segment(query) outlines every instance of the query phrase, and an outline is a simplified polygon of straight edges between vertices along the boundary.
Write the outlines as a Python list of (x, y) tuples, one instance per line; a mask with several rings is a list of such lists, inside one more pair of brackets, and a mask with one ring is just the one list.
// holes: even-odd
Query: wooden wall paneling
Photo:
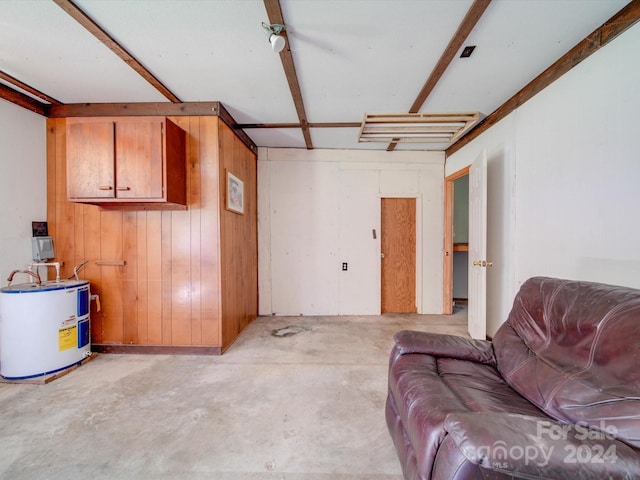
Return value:
[[(101, 274), (102, 292), (102, 307), (104, 311), (102, 325), (102, 343), (122, 343), (124, 334), (123, 315), (123, 271), (125, 267), (114, 265), (103, 265)], [(100, 253), (102, 262), (118, 262), (123, 260), (123, 212), (115, 210), (100, 210)]]
[(235, 135), (231, 135), (228, 139), (232, 146), (233, 162), (241, 173), (245, 183), (245, 212), (234, 232), (234, 245), (240, 248), (238, 261), (233, 272), (238, 275), (234, 293), (236, 303), (235, 312), (236, 321), (235, 332), (236, 337), (250, 323), (249, 300), (252, 295), (248, 288), (248, 284), (251, 274), (252, 242), (250, 236), (249, 225), (251, 221), (252, 207), (250, 201), (254, 187), (251, 182), (251, 160), (245, 156), (243, 150), (236, 140)]
[[(108, 209), (68, 202), (66, 198), (66, 119), (47, 120), (47, 217), (55, 241), (59, 259), (65, 262), (65, 276), (72, 275), (73, 266), (85, 260), (91, 261), (83, 268), (81, 276), (90, 280), (93, 293), (101, 296), (102, 312), (92, 310), (92, 341), (98, 348), (121, 345), (158, 346), (193, 346), (221, 348), (223, 330), (225, 349), (257, 314), (257, 245), (256, 156), (219, 118), (211, 116), (195, 117), (180, 116), (171, 119), (187, 132), (187, 183), (188, 209), (184, 211), (143, 211)], [(245, 183), (245, 214), (240, 215), (227, 211), (224, 206), (225, 167), (237, 174)], [(117, 265), (100, 265), (96, 262), (113, 262)]]
[(162, 212), (158, 211), (148, 211), (146, 214), (146, 228), (147, 232), (146, 239), (147, 270), (146, 273), (147, 295), (147, 344), (154, 345), (162, 345), (163, 295), (162, 284), (162, 272), (163, 268), (162, 259)]
[(247, 238), (251, 239), (252, 243), (249, 250), (250, 256), (250, 272), (247, 276), (248, 287), (247, 288), (247, 302), (248, 311), (247, 324), (253, 321), (258, 315), (259, 294), (258, 283), (258, 217), (257, 194), (257, 184), (258, 180), (257, 167), (257, 155), (245, 149), (246, 162), (251, 165), (250, 173), (249, 177), (250, 183), (253, 187), (248, 193), (249, 205), (250, 206), (249, 213)]
[(233, 287), (235, 279), (232, 273), (233, 264), (236, 259), (233, 249), (234, 241), (234, 221), (238, 214), (226, 210), (226, 173), (230, 172), (244, 181), (244, 177), (241, 173), (233, 164), (232, 146), (229, 142), (227, 128), (221, 123), (219, 127), (219, 146), (218, 144), (220, 162), (219, 169), (220, 209), (220, 262), (221, 282), (220, 286), (222, 303), (221, 307), (221, 336), (222, 348), (226, 349), (230, 343), (230, 338), (233, 338), (233, 333), (236, 329), (235, 306), (237, 301), (233, 297)]
[(46, 157), (47, 179), (46, 183), (47, 191), (47, 216), (49, 235), (55, 239), (55, 235), (57, 226), (56, 215), (56, 202), (57, 192), (56, 188), (57, 172), (57, 162), (58, 158), (56, 154), (57, 132), (60, 124), (64, 124), (64, 119), (46, 119)]
[(123, 251), (122, 258), (126, 264), (122, 267), (122, 304), (123, 326), (123, 334), (122, 343), (129, 344), (135, 344), (139, 343), (138, 338), (138, 277), (137, 273), (138, 269), (137, 254), (137, 215), (135, 211), (124, 211), (122, 214), (122, 241)]
[(200, 118), (190, 118), (187, 139), (187, 169), (188, 195), (187, 199), (189, 207), (190, 219), (191, 283), (191, 345), (202, 345), (202, 299), (201, 264), (202, 260), (201, 251), (201, 232), (202, 226), (201, 219), (202, 205), (200, 199), (201, 195), (202, 181), (200, 155)]
[(136, 308), (137, 330), (137, 343), (145, 345), (149, 343), (148, 327), (149, 309), (150, 308), (148, 290), (149, 292), (148, 276), (149, 262), (147, 239), (147, 211), (135, 212), (137, 228), (136, 231), (136, 254), (137, 266), (136, 277), (137, 295)]
[[(74, 233), (74, 256), (72, 260), (72, 264), (68, 267), (70, 271), (68, 276), (72, 275), (75, 266), (81, 264), (86, 259), (85, 254), (85, 241), (83, 217), (84, 213), (83, 205), (79, 204), (74, 204), (74, 223), (73, 227)], [(82, 279), (81, 274), (85, 272), (79, 272), (79, 275)]]
[[(171, 333), (171, 345), (192, 345), (192, 331), (191, 311), (192, 293), (191, 270), (191, 213), (189, 209), (185, 211), (172, 211), (172, 234), (171, 247), (172, 270)], [(190, 120), (187, 116), (168, 119), (186, 131), (186, 161), (189, 162), (191, 146), (189, 130)], [(189, 198), (191, 185), (189, 168), (186, 168), (186, 198)]]
[[(101, 250), (101, 220), (100, 211), (98, 207), (90, 205), (82, 205), (82, 217), (77, 220), (83, 224), (83, 233), (84, 237), (83, 244), (83, 251), (85, 259), (89, 261), (83, 268), (81, 272), (81, 277), (90, 281), (91, 294), (99, 296), (101, 307), (104, 300), (102, 289), (102, 268), (95, 263), (102, 259)], [(103, 328), (104, 308), (97, 312), (97, 303), (93, 303), (91, 307), (91, 312), (90, 316), (91, 322), (91, 335), (92, 343), (101, 343), (103, 338)]]
[[(222, 283), (221, 287), (222, 307), (222, 349), (227, 348), (237, 336), (257, 315), (257, 246), (256, 185), (256, 156), (241, 143), (229, 127), (221, 123), (220, 128), (220, 183), (222, 204), (220, 209), (221, 227), (220, 235)], [(244, 214), (240, 215), (226, 210), (224, 202), (226, 186), (225, 169), (230, 171), (243, 180), (245, 197)]]
[(172, 216), (170, 211), (161, 212), (161, 253), (160, 257), (162, 294), (161, 301), (162, 305), (161, 318), (161, 324), (162, 340), (161, 344), (170, 346), (172, 329), (171, 324), (171, 315), (172, 287), (171, 283), (172, 279), (171, 270), (172, 272), (171, 243), (172, 238), (171, 225)]
[(236, 142), (236, 148), (240, 149), (243, 154), (243, 161), (247, 166), (247, 174), (248, 182), (251, 188), (247, 192), (247, 219), (245, 223), (245, 237), (248, 243), (245, 259), (246, 259), (244, 282), (243, 288), (245, 300), (245, 308), (243, 329), (257, 317), (258, 309), (258, 263), (257, 254), (258, 250), (257, 237), (257, 158), (240, 143)]
[(200, 231), (201, 263), (200, 277), (201, 281), (201, 322), (202, 342), (205, 345), (221, 346), (221, 329), (220, 325), (221, 311), (220, 298), (221, 294), (220, 259), (220, 198), (219, 175), (218, 129), (219, 119), (215, 117), (199, 117), (199, 132), (201, 189), (200, 196), (201, 227)]
[(172, 293), (171, 302), (171, 345), (191, 345), (191, 321), (190, 317), (191, 311), (191, 286), (190, 225), (189, 211), (173, 211), (171, 215), (171, 289)]
[(66, 122), (60, 122), (56, 130), (55, 153), (56, 157), (55, 202), (55, 220), (56, 226), (55, 230), (54, 247), (56, 255), (56, 261), (64, 262), (61, 268), (61, 277), (69, 277), (73, 272), (73, 265), (70, 265), (75, 257), (74, 250), (74, 235), (75, 209), (74, 205), (66, 201)]

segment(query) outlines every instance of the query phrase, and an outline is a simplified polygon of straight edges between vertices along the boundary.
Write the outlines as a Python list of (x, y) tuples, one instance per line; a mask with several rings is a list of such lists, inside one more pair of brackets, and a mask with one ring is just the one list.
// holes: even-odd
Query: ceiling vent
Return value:
[(467, 58), (471, 56), (476, 46), (465, 46), (460, 56), (460, 58)]
[(479, 121), (479, 112), (466, 112), (464, 113), (419, 113), (397, 114), (366, 114), (361, 126), (358, 138), (358, 142), (412, 143), (452, 143), (459, 138)]

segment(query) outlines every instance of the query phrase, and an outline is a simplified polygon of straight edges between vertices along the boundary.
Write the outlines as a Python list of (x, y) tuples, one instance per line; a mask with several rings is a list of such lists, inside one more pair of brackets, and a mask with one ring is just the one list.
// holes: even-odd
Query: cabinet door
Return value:
[(163, 197), (163, 121), (159, 120), (144, 121), (132, 122), (116, 122), (116, 197), (120, 199), (151, 199)]
[(114, 122), (70, 122), (67, 126), (67, 193), (69, 199), (92, 198), (114, 198), (115, 181), (114, 174)]

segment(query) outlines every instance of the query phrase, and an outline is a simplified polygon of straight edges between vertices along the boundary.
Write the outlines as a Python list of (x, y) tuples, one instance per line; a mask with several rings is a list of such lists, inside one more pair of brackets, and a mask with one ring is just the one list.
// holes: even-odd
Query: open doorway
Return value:
[(444, 239), (443, 278), (444, 282), (443, 295), (443, 314), (452, 314), (455, 302), (465, 305), (468, 298), (468, 257), (469, 245), (468, 241), (469, 229), (469, 166), (445, 178), (444, 223)]

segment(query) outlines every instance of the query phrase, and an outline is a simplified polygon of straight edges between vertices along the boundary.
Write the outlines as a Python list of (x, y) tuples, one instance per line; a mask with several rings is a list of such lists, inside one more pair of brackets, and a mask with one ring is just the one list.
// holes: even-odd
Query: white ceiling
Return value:
[[(361, 122), (365, 113), (407, 113), (470, 6), (473, 0), (280, 0), (308, 122)], [(273, 52), (259, 23), (268, 21), (263, 0), (75, 0), (76, 5), (148, 69), (183, 102), (221, 101), (238, 123), (298, 123), (298, 118), (279, 55)], [(488, 115), (626, 4), (628, 0), (493, 0), (464, 44), (477, 46), (471, 58), (461, 59), (458, 54), (425, 103), (420, 112), (478, 112)], [(63, 103), (163, 102), (168, 100), (51, 0), (0, 0), (0, 70)], [(386, 149), (387, 144), (357, 143), (358, 128), (311, 128), (311, 136), (314, 148)], [(306, 148), (301, 129), (265, 128), (245, 130), (258, 146)], [(443, 149), (442, 145), (411, 145), (398, 148)]]

